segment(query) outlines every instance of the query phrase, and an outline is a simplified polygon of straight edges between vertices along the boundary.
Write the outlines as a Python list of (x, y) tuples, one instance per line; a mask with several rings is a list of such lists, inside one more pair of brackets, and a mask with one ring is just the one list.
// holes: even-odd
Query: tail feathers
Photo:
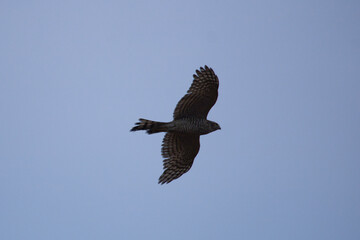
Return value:
[(130, 131), (133, 131), (146, 130), (148, 134), (151, 134), (161, 132), (166, 132), (167, 130), (166, 123), (153, 121), (140, 118), (138, 122), (135, 125)]

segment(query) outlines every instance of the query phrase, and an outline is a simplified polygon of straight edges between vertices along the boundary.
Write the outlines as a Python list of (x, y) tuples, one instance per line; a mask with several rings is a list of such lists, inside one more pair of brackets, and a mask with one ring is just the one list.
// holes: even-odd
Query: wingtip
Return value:
[(208, 65), (204, 65), (204, 67), (201, 67), (199, 68), (201, 72), (204, 71), (212, 70), (212, 68), (207, 66)]
[(166, 184), (168, 183), (164, 181), (159, 179), (158, 182), (158, 184), (163, 185), (166, 183)]
[(158, 180), (158, 184), (162, 185), (170, 183), (172, 180), (172, 179), (165, 178), (163, 175), (161, 175)]

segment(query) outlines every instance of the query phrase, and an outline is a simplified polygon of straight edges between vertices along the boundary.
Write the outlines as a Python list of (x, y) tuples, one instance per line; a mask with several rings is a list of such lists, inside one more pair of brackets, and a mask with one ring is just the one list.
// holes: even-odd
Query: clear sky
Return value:
[[(360, 234), (360, 1), (249, 1), (41, 1), (5, 1), (0, 2), (0, 228), (0, 240), (114, 239), (272, 239), (277, 240), (334, 239), (359, 240)], [(174, 107), (190, 86), (194, 71), (205, 64), (214, 69), (220, 80), (219, 97), (208, 118), (219, 123), (223, 129), (201, 137), (201, 148), (191, 170), (180, 178), (167, 185), (158, 185), (157, 181), (162, 172), (161, 142), (163, 134), (148, 135), (143, 132), (128, 132), (139, 117), (162, 121), (171, 121)]]

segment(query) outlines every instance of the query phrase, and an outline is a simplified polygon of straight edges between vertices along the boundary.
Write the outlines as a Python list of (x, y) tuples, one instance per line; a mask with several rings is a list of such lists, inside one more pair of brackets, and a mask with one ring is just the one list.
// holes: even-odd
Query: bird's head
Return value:
[(219, 124), (215, 122), (211, 121), (210, 122), (209, 120), (210, 124), (211, 131), (221, 130), (221, 128)]

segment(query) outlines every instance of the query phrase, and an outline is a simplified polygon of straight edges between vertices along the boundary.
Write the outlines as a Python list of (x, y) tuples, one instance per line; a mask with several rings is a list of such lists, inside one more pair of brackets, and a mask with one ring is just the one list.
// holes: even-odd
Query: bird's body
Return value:
[(205, 68), (200, 68), (200, 71), (196, 70), (197, 75), (193, 75), (194, 80), (186, 95), (180, 100), (175, 109), (174, 114), (174, 120), (170, 122), (158, 122), (144, 119), (140, 119), (136, 126), (131, 129), (131, 131), (146, 130), (148, 134), (162, 132), (166, 132), (162, 146), (162, 155), (164, 158), (164, 172), (159, 179), (159, 184), (168, 183), (186, 173), (191, 167), (200, 147), (199, 137), (219, 129), (221, 127), (215, 122), (207, 120), (207, 115), (211, 108), (215, 103), (217, 99), (219, 82), (217, 77), (212, 69), (205, 66)]
[(205, 135), (220, 128), (216, 128), (217, 123), (205, 119), (197, 118), (192, 118), (188, 117), (188, 118), (177, 119), (170, 122), (158, 122), (145, 119), (139, 119), (140, 122), (136, 123), (137, 125), (131, 130), (133, 131), (142, 130), (146, 130), (148, 134), (151, 134), (161, 132), (166, 132), (181, 133), (188, 134)]

